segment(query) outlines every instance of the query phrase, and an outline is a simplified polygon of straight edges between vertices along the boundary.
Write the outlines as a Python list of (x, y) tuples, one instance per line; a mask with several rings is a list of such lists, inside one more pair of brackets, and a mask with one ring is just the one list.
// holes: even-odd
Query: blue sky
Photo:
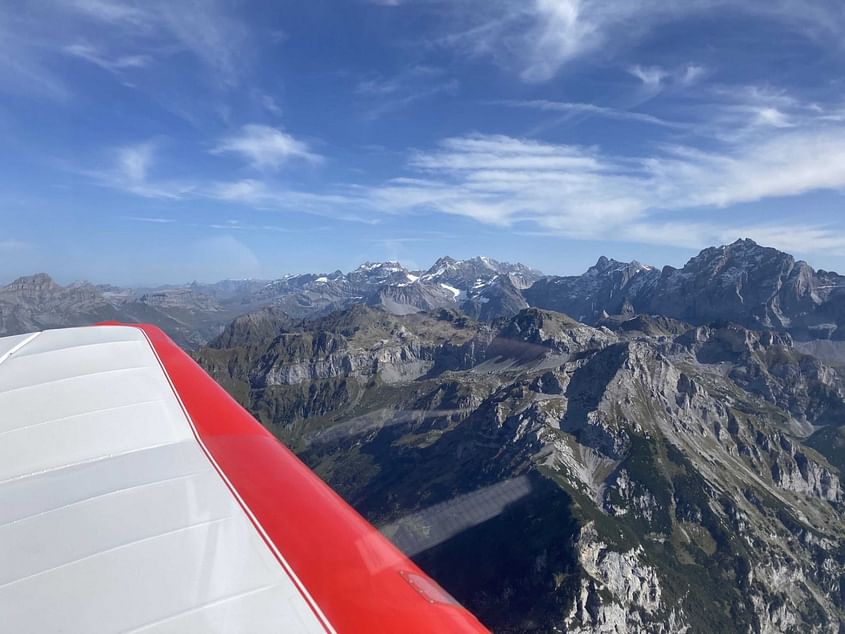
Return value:
[(845, 5), (837, 1), (609, 0), (323, 0), (267, 2), (70, 0), (37, 2), (9, 1), (0, 10), (0, 281), (43, 269), (64, 283), (76, 279), (131, 284), (278, 276), (287, 272), (352, 269), (363, 260), (399, 259), (411, 267), (425, 267), (441, 254), (518, 260), (552, 273), (580, 273), (601, 255), (678, 266), (702, 247), (747, 237), (791, 252), (820, 268), (845, 271), (845, 74)]

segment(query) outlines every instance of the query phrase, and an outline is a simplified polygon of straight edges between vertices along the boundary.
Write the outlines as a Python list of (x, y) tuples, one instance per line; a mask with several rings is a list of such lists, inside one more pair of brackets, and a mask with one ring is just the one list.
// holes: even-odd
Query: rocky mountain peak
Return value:
[(48, 291), (63, 288), (58, 284), (46, 273), (38, 273), (33, 275), (20, 277), (5, 287), (9, 290), (28, 291)]
[(406, 269), (397, 261), (388, 260), (383, 262), (376, 262), (366, 261), (360, 265), (355, 270), (355, 272), (362, 272), (367, 273), (380, 270), (387, 271), (405, 271)]
[(589, 268), (585, 274), (589, 276), (604, 275), (617, 272), (621, 272), (627, 274), (633, 274), (644, 271), (651, 271), (656, 270), (652, 266), (643, 264), (636, 260), (629, 262), (625, 262), (601, 256), (593, 266)]
[(724, 245), (704, 249), (681, 268), (666, 266), (660, 271), (635, 261), (624, 263), (603, 256), (582, 276), (548, 277), (540, 280), (523, 293), (529, 304), (567, 313), (582, 321), (595, 323), (610, 316), (659, 315), (699, 325), (717, 321), (730, 321), (752, 328), (763, 328), (789, 332), (801, 339), (825, 338), (838, 339), (842, 337), (839, 326), (845, 316), (845, 276), (821, 271), (816, 272), (807, 263), (777, 249), (760, 245), (748, 238)]
[(498, 270), (499, 263), (486, 256), (477, 256), (471, 259), (472, 262), (480, 264), (494, 270)]
[(738, 269), (758, 268), (762, 266), (778, 266), (782, 268), (791, 269), (795, 262), (794, 258), (788, 254), (772, 247), (762, 246), (747, 238), (738, 240), (728, 245), (707, 248), (691, 259), (684, 268), (686, 269), (705, 268), (719, 272), (734, 267)]
[(753, 247), (758, 247), (759, 245), (753, 240), (749, 238), (740, 238), (735, 241), (728, 246), (734, 247), (738, 246)]
[(595, 265), (594, 265), (588, 269), (587, 274), (591, 272), (598, 273), (602, 273), (610, 269), (616, 268), (619, 266), (623, 265), (623, 263), (602, 255), (598, 259)]
[(451, 267), (458, 263), (459, 261), (449, 256), (444, 256), (437, 259), (433, 265), (425, 273), (432, 275), (436, 275), (440, 271)]

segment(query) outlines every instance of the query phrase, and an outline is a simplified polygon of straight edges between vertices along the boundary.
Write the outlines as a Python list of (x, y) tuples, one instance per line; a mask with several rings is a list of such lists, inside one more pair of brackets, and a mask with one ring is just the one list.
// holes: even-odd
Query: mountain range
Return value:
[(365, 263), (353, 271), (143, 289), (74, 284), (63, 288), (42, 274), (0, 288), (0, 334), (104, 320), (153, 321), (173, 335), (214, 378), (357, 509), (495, 632), (842, 632), (845, 619), (845, 277), (818, 270), (778, 250), (743, 240), (704, 250), (680, 269), (600, 258), (583, 276), (545, 276), (521, 264), (442, 258), (426, 271), (409, 271), (397, 262)]
[(361, 303), (384, 308), (394, 314), (405, 314), (445, 307), (459, 309), (474, 317), (486, 319), (512, 315), (527, 305), (521, 292), (542, 277), (541, 273), (520, 264), (502, 263), (483, 257), (460, 261), (444, 256), (428, 270), (412, 272), (395, 262), (367, 263), (348, 273), (288, 275), (276, 280), (227, 280), (212, 284), (193, 283), (181, 286), (165, 286), (153, 288), (125, 288), (81, 282), (62, 287), (44, 273), (18, 279), (0, 289), (0, 336), (62, 326), (84, 325), (101, 321), (144, 322), (160, 325), (178, 344), (193, 350), (221, 333), (226, 324), (239, 315), (268, 306), (276, 307), (292, 317), (314, 317)]
[(365, 263), (350, 272), (287, 275), (277, 280), (228, 280), (212, 284), (195, 283), (154, 288), (121, 288), (82, 282), (62, 287), (44, 274), (21, 278), (0, 289), (0, 335), (60, 325), (80, 325), (100, 320), (143, 321), (159, 324), (184, 347), (194, 348), (211, 340), (236, 316), (272, 305), (294, 318), (316, 317), (357, 304), (382, 307), (390, 313), (399, 315), (442, 308), (457, 309), (468, 316), (485, 321), (509, 317), (530, 306), (562, 312), (593, 326), (608, 318), (623, 319), (642, 314), (660, 315), (699, 325), (722, 321), (790, 333), (797, 341), (845, 341), (845, 329), (839, 327), (845, 317), (845, 276), (814, 268), (786, 253), (745, 240), (704, 250), (680, 269), (601, 258), (581, 276), (547, 276), (522, 264), (512, 264), (481, 257), (464, 260), (442, 257), (427, 270), (410, 271), (397, 262)]

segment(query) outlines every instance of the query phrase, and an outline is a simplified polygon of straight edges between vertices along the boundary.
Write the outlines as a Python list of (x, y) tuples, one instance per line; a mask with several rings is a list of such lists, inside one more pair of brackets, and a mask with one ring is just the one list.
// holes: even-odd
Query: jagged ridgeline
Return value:
[(557, 277), (487, 258), (441, 259), (427, 270), (412, 271), (395, 262), (367, 263), (348, 273), (290, 275), (273, 281), (245, 280), (144, 289), (78, 284), (63, 287), (41, 274), (0, 287), (0, 335), (109, 320), (155, 322), (189, 350), (215, 378), (356, 507), (497, 632), (838, 632), (845, 617), (845, 530), (841, 477), (845, 456), (845, 277), (813, 268), (779, 251), (742, 240), (705, 250), (679, 269), (601, 259), (582, 276)]
[(444, 256), (428, 270), (411, 272), (396, 262), (366, 263), (348, 273), (288, 275), (276, 280), (227, 280), (212, 284), (191, 283), (187, 285), (150, 288), (125, 288), (81, 282), (62, 287), (45, 274), (23, 277), (0, 289), (0, 336), (24, 333), (47, 328), (82, 325), (109, 320), (152, 323), (161, 327), (181, 346), (191, 349), (201, 346), (219, 334), (234, 317), (269, 306), (276, 307), (292, 317), (314, 317), (359, 304), (381, 306), (390, 312), (401, 315), (445, 307), (485, 320), (511, 316), (528, 306), (521, 293), (543, 275), (521, 264), (502, 263), (483, 256), (461, 261)]
[(728, 323), (695, 325), (667, 316), (597, 314), (591, 326), (549, 309), (525, 308), (512, 317), (484, 323), (449, 308), (398, 316), (380, 308), (357, 306), (316, 319), (294, 319), (274, 308), (236, 319), (213, 344), (195, 353), (200, 363), (310, 466), (496, 632), (681, 632), (837, 631), (844, 614), (845, 548), (841, 483), (845, 382), (837, 369), (798, 349), (789, 333)]
[(289, 275), (275, 280), (228, 280), (216, 283), (150, 288), (123, 288), (83, 283), (62, 287), (43, 274), (22, 278), (0, 289), (0, 335), (17, 334), (45, 328), (87, 324), (98, 320), (143, 321), (160, 325), (182, 346), (193, 349), (216, 337), (234, 317), (272, 305), (293, 318), (314, 318), (358, 304), (377, 306), (398, 315), (448, 308), (483, 321), (510, 318), (529, 305), (562, 312), (590, 325), (599, 325), (604, 318), (628, 318), (645, 313), (699, 325), (721, 320), (754, 327), (788, 332), (808, 346), (807, 351), (831, 360), (845, 359), (845, 329), (838, 328), (845, 318), (845, 277), (817, 270), (781, 252), (743, 239), (730, 245), (706, 249), (680, 269), (619, 262), (603, 257), (583, 275), (566, 277), (546, 276), (524, 265), (499, 262), (483, 256), (460, 261), (444, 256), (427, 270), (411, 271), (396, 262), (366, 263), (347, 273)]

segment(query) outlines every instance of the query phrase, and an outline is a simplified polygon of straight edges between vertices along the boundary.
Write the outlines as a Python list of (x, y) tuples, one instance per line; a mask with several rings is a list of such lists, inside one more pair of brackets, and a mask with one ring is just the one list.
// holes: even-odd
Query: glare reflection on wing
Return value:
[(472, 527), (480, 524), (502, 513), (507, 506), (529, 495), (533, 489), (528, 476), (519, 476), (457, 497), (404, 517), (390, 524), (381, 527), (380, 531), (408, 556), (413, 556), (437, 545)]

